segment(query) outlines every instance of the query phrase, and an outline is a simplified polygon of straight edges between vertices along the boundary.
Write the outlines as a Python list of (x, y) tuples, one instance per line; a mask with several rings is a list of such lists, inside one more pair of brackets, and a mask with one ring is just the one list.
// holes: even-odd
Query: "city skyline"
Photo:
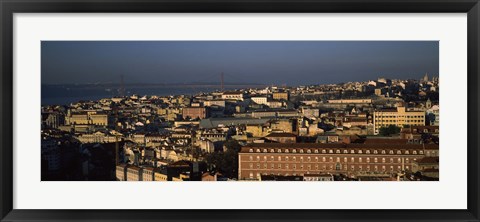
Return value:
[(439, 59), (437, 41), (382, 41), (378, 42), (362, 41), (134, 41), (93, 41), (89, 42), (65, 41), (43, 41), (42, 46), (42, 84), (56, 84), (119, 83), (120, 75), (124, 76), (126, 84), (135, 83), (171, 84), (192, 83), (217, 83), (220, 79), (220, 73), (225, 73), (226, 83), (250, 83), (272, 85), (291, 85), (332, 84), (344, 82), (374, 80), (380, 77), (406, 79), (417, 79), (427, 73), (431, 76), (438, 76)]

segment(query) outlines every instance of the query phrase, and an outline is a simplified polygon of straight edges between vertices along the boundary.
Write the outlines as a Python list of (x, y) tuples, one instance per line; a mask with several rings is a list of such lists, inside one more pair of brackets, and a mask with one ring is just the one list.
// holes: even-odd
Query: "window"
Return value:
[(325, 155), (326, 151), (327, 150), (322, 150), (322, 154), (323, 152)]
[(289, 161), (289, 157), (287, 157), (289, 156), (285, 157), (285, 161)]
[(378, 161), (378, 159), (376, 158), (374, 158), (374, 162), (377, 163)]
[(310, 162), (311, 161), (311, 157), (307, 157), (307, 161)]
[(362, 150), (358, 150), (358, 154), (362, 154)]
[(366, 150), (366, 154), (370, 154), (370, 150)]
[(253, 149), (249, 149), (249, 152), (253, 152)]
[(314, 152), (315, 153), (319, 153), (319, 152), (317, 148)]
[(251, 162), (249, 165), (250, 170), (251, 169), (253, 169), (253, 164)]
[(300, 161), (303, 162), (303, 157), (300, 157)]
[(351, 150), (350, 153), (353, 154), (356, 152), (353, 150)]
[(381, 154), (386, 154), (385, 150), (383, 150), (382, 149)]
[(281, 161), (281, 156), (279, 156), (278, 159), (278, 161)]
[(330, 152), (332, 155), (333, 151), (334, 150), (329, 150), (329, 154)]
[(409, 153), (408, 149), (406, 152), (405, 150), (405, 154), (409, 154)]
[(417, 151), (413, 151), (413, 154), (416, 155), (417, 153)]
[(278, 169), (281, 169), (281, 164), (278, 164)]
[(311, 153), (311, 150), (309, 149), (308, 148), (307, 153)]
[(376, 150), (375, 149), (373, 153), (375, 154), (378, 154), (378, 151)]
[(390, 163), (393, 163), (394, 162), (393, 158), (390, 158)]
[(423, 155), (425, 153), (422, 151), (418, 151), (420, 152), (418, 153)]
[(354, 157), (351, 157), (351, 163), (352, 163), (356, 162), (354, 161)]
[(300, 149), (300, 153), (304, 153), (304, 150), (302, 149)]
[(266, 153), (267, 151), (267, 149), (263, 149), (263, 152)]
[(256, 149), (256, 152), (260, 152), (260, 149)]
[(389, 154), (394, 154), (393, 150), (391, 150), (390, 149)]
[(362, 163), (362, 158), (361, 157), (358, 159), (359, 163)]
[(289, 153), (289, 149), (285, 149), (284, 153), (285, 151), (285, 153)]
[(294, 149), (293, 148), (292, 153), (296, 153), (296, 149)]
[(267, 156), (264, 156), (264, 161), (267, 161)]
[(348, 154), (348, 151), (346, 150), (343, 151), (344, 154)]
[(401, 152), (400, 149), (399, 151), (398, 149), (397, 154), (399, 154), (400, 156)]
[(296, 161), (296, 157), (293, 157), (293, 161)]
[(340, 151), (340, 150), (337, 149), (336, 152), (338, 154), (342, 153)]
[(382, 158), (382, 163), (385, 163), (386, 162), (385, 158)]
[(256, 160), (259, 161), (260, 161), (260, 157), (258, 156), (256, 156)]
[(274, 151), (274, 149), (270, 149), (270, 152), (273, 153)]
[(253, 157), (251, 156), (249, 156), (249, 160), (252, 161), (253, 161)]
[(277, 149), (278, 154), (279, 153), (282, 153), (282, 150), (281, 149)]
[(322, 162), (326, 162), (326, 157), (322, 157)]
[(344, 157), (344, 161), (345, 163), (348, 162), (347, 157)]
[(366, 159), (367, 163), (370, 163), (370, 158), (367, 157)]

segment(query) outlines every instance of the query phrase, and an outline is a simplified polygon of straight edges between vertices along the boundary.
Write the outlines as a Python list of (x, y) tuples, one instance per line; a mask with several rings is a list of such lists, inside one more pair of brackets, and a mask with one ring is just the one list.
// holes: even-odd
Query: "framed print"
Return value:
[(1, 1), (2, 16), (1, 103), (1, 221), (75, 220), (184, 221), (230, 220), (253, 221), (276, 220), (310, 220), (347, 221), (362, 220), (425, 221), (430, 220), (479, 221), (478, 164), (478, 43), (479, 1), (329, 1), (144, 1)]

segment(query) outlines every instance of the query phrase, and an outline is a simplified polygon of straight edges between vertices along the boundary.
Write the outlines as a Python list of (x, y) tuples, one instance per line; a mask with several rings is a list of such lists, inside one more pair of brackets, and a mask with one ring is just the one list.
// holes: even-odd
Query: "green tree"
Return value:
[(400, 133), (400, 127), (394, 125), (390, 125), (387, 127), (381, 127), (379, 130), (379, 134), (383, 136), (391, 136), (391, 135)]
[(205, 159), (208, 165), (221, 173), (225, 176), (229, 178), (238, 178), (238, 153), (241, 149), (241, 145), (235, 140), (227, 140), (224, 145), (227, 149), (223, 152), (217, 152), (211, 153), (206, 155)]

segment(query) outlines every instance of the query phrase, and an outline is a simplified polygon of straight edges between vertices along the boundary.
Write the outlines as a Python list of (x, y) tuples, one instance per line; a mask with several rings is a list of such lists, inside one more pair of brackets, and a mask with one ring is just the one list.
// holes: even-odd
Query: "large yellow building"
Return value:
[(404, 125), (417, 126), (425, 126), (425, 112), (421, 111), (410, 111), (406, 110), (406, 107), (398, 107), (396, 108), (379, 110), (374, 112), (374, 118), (373, 118), (375, 130), (375, 134), (378, 134), (381, 127), (387, 127), (390, 125), (394, 125), (399, 127), (403, 127)]
[(108, 125), (108, 115), (105, 113), (94, 111), (84, 111), (86, 112), (76, 113), (71, 113), (69, 112), (65, 118), (65, 125), (97, 125), (104, 126)]
[(289, 96), (288, 92), (274, 92), (273, 95), (273, 99), (278, 100), (289, 100)]

